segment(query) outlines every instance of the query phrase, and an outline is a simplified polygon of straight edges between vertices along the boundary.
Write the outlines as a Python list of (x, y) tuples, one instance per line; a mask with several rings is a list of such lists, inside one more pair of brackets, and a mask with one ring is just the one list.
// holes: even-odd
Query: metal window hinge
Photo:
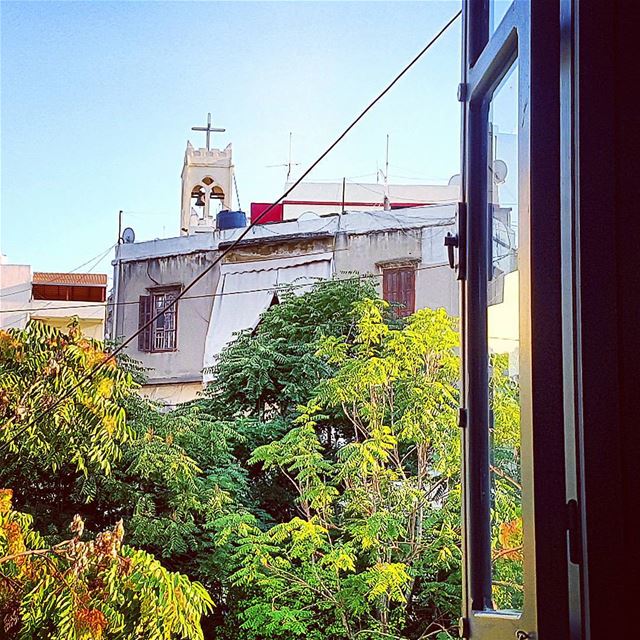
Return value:
[(468, 85), (465, 83), (459, 83), (457, 93), (457, 98), (459, 102), (465, 102), (467, 98), (467, 89)]
[(466, 408), (459, 408), (458, 422), (458, 426), (463, 429), (467, 427), (467, 412)]

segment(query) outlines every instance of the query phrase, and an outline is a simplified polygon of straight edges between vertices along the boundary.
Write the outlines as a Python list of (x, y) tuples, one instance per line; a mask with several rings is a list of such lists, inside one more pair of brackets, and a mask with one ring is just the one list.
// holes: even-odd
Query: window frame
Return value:
[[(378, 265), (382, 272), (382, 287), (383, 299), (392, 305), (404, 305), (401, 307), (394, 307), (394, 312), (398, 318), (411, 316), (416, 310), (416, 279), (417, 261), (407, 261), (380, 263)], [(405, 290), (398, 289), (398, 294), (404, 291), (408, 292), (407, 302), (396, 300), (389, 300), (388, 295), (390, 294), (388, 280), (394, 274), (406, 273), (410, 274), (411, 286)]]
[[(460, 635), (484, 640), (548, 637), (567, 638), (568, 631), (567, 541), (567, 501), (565, 482), (563, 403), (563, 365), (560, 228), (560, 157), (558, 151), (560, 108), (560, 0), (514, 0), (494, 32), (489, 34), (489, 1), (463, 0), (463, 75), (459, 95), (462, 106), (462, 200), (466, 215), (460, 218), (459, 238), (464, 240), (459, 261), (466, 260), (465, 278), (461, 282), (462, 352), (463, 366), (462, 402), (463, 488), (463, 615)], [(487, 208), (488, 106), (495, 89), (517, 58), (519, 71), (519, 215), (526, 232), (520, 236), (521, 381), (525, 376), (521, 397), (522, 499), (524, 540), (525, 604), (519, 614), (490, 609), (492, 569), (490, 551), (489, 450), (489, 427), (487, 363), (486, 275), (488, 248), (486, 217)]]
[[(173, 317), (173, 346), (166, 348), (156, 348), (157, 334), (158, 329), (157, 325), (159, 318), (156, 318), (152, 324), (140, 334), (138, 346), (138, 350), (144, 353), (169, 353), (178, 351), (178, 337), (179, 303), (175, 302), (169, 312)], [(161, 296), (166, 296), (169, 294), (179, 295), (182, 289), (182, 285), (172, 285), (151, 288), (147, 289), (147, 295), (140, 296), (139, 328), (145, 325), (149, 320), (158, 314), (157, 299)], [(143, 305), (150, 305), (146, 310)], [(163, 328), (162, 332), (166, 337), (166, 333)], [(164, 319), (165, 313), (160, 316)], [(144, 347), (146, 341), (148, 348)]]

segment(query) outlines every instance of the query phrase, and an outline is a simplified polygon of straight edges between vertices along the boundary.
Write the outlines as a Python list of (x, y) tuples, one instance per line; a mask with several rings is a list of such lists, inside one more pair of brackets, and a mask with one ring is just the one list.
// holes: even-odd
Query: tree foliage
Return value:
[[(0, 388), (2, 392), (2, 412), (0, 481), (7, 486), (25, 491), (17, 497), (28, 515), (12, 509), (12, 489), (4, 490), (0, 523), (0, 607), (5, 611), (4, 626), (9, 638), (43, 638), (202, 638), (200, 616), (211, 609), (212, 601), (203, 586), (178, 573), (167, 571), (150, 553), (122, 545), (123, 522), (110, 529), (136, 493), (135, 484), (120, 494), (120, 504), (112, 493), (128, 471), (141, 481), (166, 483), (176, 500), (190, 501), (197, 488), (189, 496), (184, 489), (196, 484), (193, 480), (200, 468), (180, 449), (172, 447), (170, 430), (157, 437), (149, 427), (142, 436), (127, 420), (125, 407), (144, 404), (132, 395), (132, 376), (110, 359), (100, 343), (83, 338), (73, 324), (68, 334), (34, 322), (24, 329), (0, 333)], [(79, 539), (86, 523), (78, 514), (73, 519), (74, 538), (67, 541), (61, 521), (82, 505), (93, 517), (92, 525), (107, 528), (87, 543)], [(98, 514), (95, 501), (100, 491), (108, 508)], [(107, 362), (93, 377), (82, 380), (99, 362)], [(165, 549), (166, 538), (157, 541), (155, 550)], [(43, 535), (33, 529), (34, 513)], [(167, 492), (157, 498), (166, 506)], [(164, 532), (173, 535), (165, 520)]]
[[(248, 462), (254, 448), (277, 439), (289, 430), (296, 415), (296, 407), (308, 401), (317, 385), (333, 373), (335, 366), (317, 353), (319, 341), (327, 336), (352, 340), (355, 328), (354, 304), (375, 296), (375, 289), (371, 280), (358, 277), (321, 281), (300, 296), (300, 289), (286, 287), (279, 291), (279, 302), (265, 312), (255, 330), (241, 332), (223, 352), (212, 370), (212, 379), (206, 390), (206, 399), (201, 403), (205, 411), (215, 418), (235, 421), (240, 438), (234, 451), (238, 459), (248, 471), (254, 507), (261, 512), (261, 518), (265, 523), (285, 521), (295, 513), (293, 489), (277, 474)], [(338, 410), (333, 413), (333, 420), (327, 422), (320, 437), (326, 448), (335, 450), (337, 441), (343, 437), (349, 427), (346, 417)]]
[[(421, 310), (408, 318), (396, 319), (366, 279), (324, 281), (302, 295), (285, 289), (253, 332), (241, 332), (212, 368), (213, 380), (204, 398), (170, 411), (131, 392), (142, 379), (140, 366), (124, 356), (32, 425), (27, 417), (41, 414), (50, 394), (64, 395), (105, 352), (103, 345), (83, 339), (73, 326), (68, 336), (40, 325), (0, 334), (0, 409), (2, 413), (0, 485), (13, 488), (17, 512), (5, 498), (0, 530), (1, 615), (26, 637), (65, 637), (60, 616), (49, 604), (65, 593), (72, 599), (69, 616), (78, 638), (201, 637), (229, 640), (270, 640), (301, 637), (317, 640), (450, 639), (459, 614), (461, 593), (460, 448), (457, 420), (459, 366), (457, 323), (442, 310)], [(495, 605), (515, 609), (522, 605), (522, 523), (520, 501), (519, 389), (506, 354), (492, 354), (490, 377), (492, 416), (492, 550)], [(29, 592), (43, 594), (37, 613), (42, 636), (25, 616)], [(133, 586), (124, 571), (136, 556), (141, 578)], [(121, 544), (122, 529), (138, 552)], [(146, 580), (151, 596), (135, 591)], [(97, 552), (110, 539), (108, 558)], [(189, 592), (190, 604), (184, 609), (181, 597)], [(74, 523), (70, 541), (67, 523)], [(144, 619), (153, 610), (154, 621)]]
[[(19, 456), (21, 464), (35, 462), (55, 470), (68, 463), (84, 474), (97, 470), (109, 473), (113, 462), (119, 459), (122, 445), (130, 435), (122, 403), (133, 383), (130, 375), (120, 369), (96, 341), (83, 337), (76, 322), (66, 333), (33, 320), (23, 329), (0, 330), (0, 439), (0, 450)], [(86, 377), (101, 362), (106, 362), (94, 375)]]
[(73, 537), (47, 549), (42, 537), (32, 530), (32, 517), (12, 510), (10, 490), (0, 490), (0, 608), (4, 637), (25, 640), (48, 638), (55, 640), (128, 640), (135, 638), (162, 640), (173, 638), (201, 639), (200, 617), (212, 607), (211, 598), (200, 584), (191, 582), (186, 576), (168, 572), (151, 554), (122, 545), (124, 529), (120, 520), (113, 529), (98, 534), (94, 540), (82, 541), (84, 523), (78, 515), (70, 524)]
[[(340, 337), (326, 337), (317, 353), (336, 368), (333, 375), (319, 383), (311, 399), (301, 407), (293, 428), (281, 438), (254, 450), (251, 462), (260, 462), (266, 469), (277, 468), (295, 488), (298, 515), (264, 531), (254, 519), (237, 516), (229, 519), (217, 538), (221, 545), (236, 537), (236, 568), (231, 581), (251, 594), (240, 617), (245, 637), (372, 638), (404, 637), (448, 631), (459, 609), (459, 452), (456, 419), (458, 360), (455, 351), (458, 337), (452, 320), (443, 311), (419, 310), (402, 329), (392, 329), (384, 322), (383, 301), (365, 301), (358, 304), (353, 341)], [(328, 457), (318, 435), (324, 422), (332, 418), (323, 411), (339, 407), (352, 425), (352, 436), (341, 441), (335, 459)]]
[(279, 293), (279, 303), (272, 306), (262, 317), (256, 329), (241, 332), (225, 350), (212, 370), (213, 378), (207, 389), (211, 410), (217, 416), (235, 417), (248, 414), (263, 422), (295, 412), (297, 406), (307, 401), (316, 384), (331, 373), (332, 367), (316, 353), (318, 340), (325, 336), (348, 336), (353, 327), (353, 304), (376, 295), (374, 287), (369, 279), (353, 278), (322, 281), (301, 296), (298, 289), (284, 287)]

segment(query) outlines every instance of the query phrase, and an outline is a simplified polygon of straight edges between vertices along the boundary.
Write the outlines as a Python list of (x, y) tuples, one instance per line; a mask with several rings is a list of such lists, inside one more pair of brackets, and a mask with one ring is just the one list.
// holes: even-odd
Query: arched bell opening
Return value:
[(220, 187), (216, 185), (211, 188), (210, 194), (210, 198), (213, 199), (217, 199), (221, 201), (223, 201), (225, 196), (224, 192), (221, 187)]

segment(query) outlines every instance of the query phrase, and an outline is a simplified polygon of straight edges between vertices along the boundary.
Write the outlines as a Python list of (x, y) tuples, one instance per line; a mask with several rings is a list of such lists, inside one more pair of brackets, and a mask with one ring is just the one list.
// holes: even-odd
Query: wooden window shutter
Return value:
[(407, 315), (412, 315), (415, 311), (415, 271), (412, 267), (408, 269), (403, 269), (402, 272), (403, 281), (401, 289), (401, 294), (403, 302), (405, 305), (404, 313)]
[(410, 315), (415, 312), (415, 270), (412, 266), (405, 268), (397, 268), (385, 269), (383, 272), (383, 298), (390, 303), (403, 306), (395, 308), (395, 312), (397, 316), (402, 317)]
[(142, 352), (148, 352), (152, 350), (152, 325), (145, 327), (149, 322), (153, 316), (152, 296), (148, 295), (139, 296), (139, 319), (138, 328), (146, 327), (138, 336), (138, 350)]

